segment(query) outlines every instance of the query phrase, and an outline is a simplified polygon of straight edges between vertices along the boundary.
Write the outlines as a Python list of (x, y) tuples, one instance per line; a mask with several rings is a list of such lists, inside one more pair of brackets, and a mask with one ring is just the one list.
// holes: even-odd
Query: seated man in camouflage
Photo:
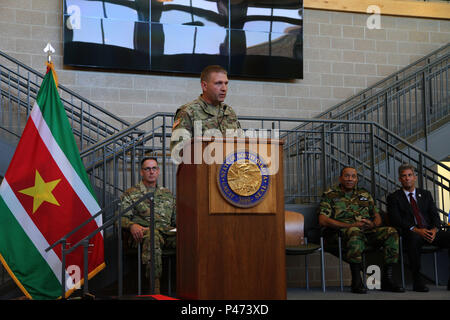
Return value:
[(383, 247), (384, 259), (383, 275), (381, 281), (381, 289), (385, 291), (404, 292), (404, 289), (393, 281), (392, 274), (392, 265), (398, 262), (399, 252), (399, 237), (395, 228), (381, 226), (382, 219), (372, 197), (368, 191), (357, 187), (358, 178), (356, 169), (351, 167), (344, 167), (339, 178), (340, 184), (323, 193), (319, 208), (319, 225), (332, 229), (325, 237), (326, 243), (337, 243), (338, 235), (337, 230), (341, 230), (346, 261), (350, 263), (352, 278), (351, 290), (355, 293), (366, 293), (366, 289), (362, 282), (360, 271), (361, 271), (362, 253), (367, 245)]
[[(171, 231), (176, 225), (176, 215), (175, 200), (170, 191), (166, 188), (157, 186), (157, 180), (160, 172), (156, 158), (146, 157), (141, 162), (141, 175), (142, 179), (139, 184), (125, 191), (121, 199), (121, 208), (125, 209), (149, 192), (154, 192), (154, 209), (155, 213), (154, 217), (155, 235), (155, 293), (159, 293), (159, 281), (162, 271), (162, 255), (161, 250), (164, 248), (175, 248), (176, 242), (176, 237), (175, 233)], [(122, 218), (122, 228), (129, 231), (132, 237), (131, 241), (131, 245), (136, 246), (138, 242), (142, 242), (142, 263), (147, 265), (146, 271), (146, 276), (149, 277), (151, 251), (150, 250), (150, 200), (146, 199), (135, 207), (124, 214)]]

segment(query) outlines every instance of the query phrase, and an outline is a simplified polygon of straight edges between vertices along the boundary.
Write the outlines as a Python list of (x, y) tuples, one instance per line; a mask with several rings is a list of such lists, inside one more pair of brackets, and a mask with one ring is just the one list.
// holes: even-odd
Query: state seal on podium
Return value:
[(217, 178), (218, 187), (223, 197), (230, 203), (235, 206), (243, 208), (247, 208), (255, 206), (263, 200), (269, 187), (270, 177), (267, 165), (258, 154), (248, 151), (237, 151), (227, 155), (224, 162), (218, 171)]

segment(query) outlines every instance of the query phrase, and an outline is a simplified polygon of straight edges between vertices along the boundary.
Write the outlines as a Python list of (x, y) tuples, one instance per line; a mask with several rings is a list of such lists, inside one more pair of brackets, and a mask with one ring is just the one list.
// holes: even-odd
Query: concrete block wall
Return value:
[[(238, 115), (259, 115), (309, 118), (314, 116), (450, 41), (450, 21), (381, 16), (381, 30), (369, 30), (365, 24), (369, 15), (305, 9), (304, 14), (304, 78), (285, 82), (256, 79), (231, 80), (229, 93), (226, 101), (235, 109)], [(100, 71), (67, 67), (62, 65), (62, 0), (2, 0), (0, 4), (0, 49), (43, 73), (45, 69), (45, 55), (42, 48), (50, 41), (57, 51), (53, 57), (61, 83), (96, 103), (131, 122), (158, 111), (174, 112), (179, 106), (197, 97), (200, 92), (199, 79), (195, 76), (160, 75), (126, 72)]]
[[(286, 274), (287, 286), (293, 288), (306, 288), (305, 265), (305, 256), (296, 256), (286, 255)], [(339, 264), (339, 259), (329, 253), (325, 253), (325, 279), (327, 287), (336, 287), (340, 285)], [(321, 287), (321, 280), (320, 257), (320, 253), (315, 253), (308, 256), (308, 262), (309, 284), (311, 288), (317, 287)], [(349, 286), (351, 283), (351, 275), (348, 263), (343, 262), (343, 282), (344, 286)]]

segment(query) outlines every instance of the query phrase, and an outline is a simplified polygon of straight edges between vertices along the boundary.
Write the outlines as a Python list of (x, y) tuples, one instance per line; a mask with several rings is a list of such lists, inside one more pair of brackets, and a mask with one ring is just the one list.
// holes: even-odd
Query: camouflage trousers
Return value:
[[(342, 244), (344, 252), (344, 259), (350, 263), (362, 263), (362, 254), (367, 246), (376, 247), (383, 247), (383, 260), (385, 264), (392, 264), (398, 262), (399, 254), (399, 237), (395, 228), (389, 227), (378, 227), (368, 230), (363, 230), (357, 227), (353, 227), (349, 228), (345, 228), (341, 229), (342, 237)], [(329, 235), (326, 240), (327, 244), (336, 245), (337, 247), (338, 239), (338, 233), (334, 233)]]
[[(163, 232), (156, 229), (155, 232), (155, 261), (154, 265), (155, 271), (155, 278), (160, 278), (162, 273), (162, 251), (165, 249), (176, 249), (176, 233)], [(149, 277), (150, 273), (151, 261), (151, 249), (150, 232), (146, 229), (142, 242), (142, 263), (146, 265), (146, 277)]]

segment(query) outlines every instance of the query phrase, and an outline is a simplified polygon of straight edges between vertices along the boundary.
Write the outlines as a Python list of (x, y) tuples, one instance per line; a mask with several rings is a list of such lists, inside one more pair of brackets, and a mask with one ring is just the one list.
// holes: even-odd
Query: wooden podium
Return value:
[[(184, 151), (185, 156), (190, 153), (190, 160), (179, 165), (177, 173), (177, 297), (183, 299), (256, 299), (261, 300), (286, 299), (285, 248), (284, 217), (284, 198), (282, 142), (278, 140), (239, 138), (194, 138), (188, 148), (202, 152), (201, 163), (193, 164), (194, 154)], [(224, 176), (224, 159), (233, 160), (233, 153), (235, 162), (240, 157), (250, 157), (255, 161), (255, 153), (268, 164), (270, 173), (264, 195), (262, 191), (265, 187), (261, 186), (257, 194), (260, 198), (257, 204), (245, 202), (246, 197), (241, 197), (244, 203), (234, 204), (227, 197), (230, 191), (221, 181)], [(212, 158), (220, 159), (222, 163), (212, 162)]]

